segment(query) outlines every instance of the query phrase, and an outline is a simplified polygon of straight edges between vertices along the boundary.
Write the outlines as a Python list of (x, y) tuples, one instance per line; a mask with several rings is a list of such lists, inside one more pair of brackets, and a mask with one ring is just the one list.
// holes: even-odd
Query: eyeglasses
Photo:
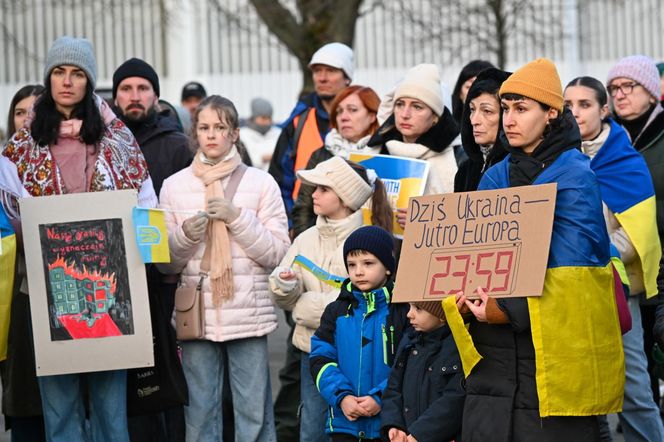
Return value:
[(639, 86), (641, 84), (634, 82), (630, 83), (625, 83), (618, 85), (611, 85), (607, 87), (607, 89), (611, 97), (615, 97), (619, 90), (625, 95), (630, 95), (633, 91), (634, 87)]

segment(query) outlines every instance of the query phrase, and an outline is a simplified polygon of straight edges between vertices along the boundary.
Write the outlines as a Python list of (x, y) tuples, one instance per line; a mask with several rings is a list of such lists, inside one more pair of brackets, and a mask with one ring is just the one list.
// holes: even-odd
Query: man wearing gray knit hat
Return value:
[(93, 47), (89, 39), (64, 36), (55, 40), (52, 45), (47, 54), (44, 72), (44, 81), (47, 85), (52, 70), (57, 67), (62, 66), (74, 66), (79, 68), (84, 71), (91, 86), (94, 90), (96, 83), (96, 62)]

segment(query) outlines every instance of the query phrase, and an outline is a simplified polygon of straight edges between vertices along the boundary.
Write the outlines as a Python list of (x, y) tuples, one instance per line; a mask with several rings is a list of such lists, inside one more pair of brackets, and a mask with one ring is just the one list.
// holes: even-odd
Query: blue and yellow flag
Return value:
[(340, 288), (346, 277), (343, 277), (331, 274), (320, 267), (307, 258), (301, 255), (298, 255), (294, 258), (293, 263), (294, 265), (298, 265), (311, 273), (319, 280), (324, 283), (336, 288)]
[[(549, 256), (542, 296), (528, 298), (528, 303), (536, 365), (536, 379), (540, 416), (584, 416), (608, 414), (621, 411), (624, 393), (625, 373), (623, 347), (615, 296), (615, 279), (610, 253), (610, 244), (601, 210), (600, 191), (588, 164), (589, 160), (578, 150), (570, 149), (561, 154), (557, 160), (540, 174), (533, 184), (558, 183), (556, 204)], [(509, 187), (509, 157), (488, 170), (482, 178), (480, 190)]]
[(142, 259), (144, 263), (166, 263), (170, 262), (170, 253), (168, 243), (168, 237), (163, 210), (133, 207), (133, 221), (135, 229), (137, 243)]
[(647, 297), (652, 297), (658, 293), (656, 281), (662, 252), (656, 222), (656, 209), (655, 194), (651, 176), (644, 159), (632, 146), (626, 132), (616, 123), (610, 120), (610, 132), (607, 139), (590, 164), (597, 177), (603, 201), (614, 214), (630, 239), (638, 255), (643, 277), (643, 281)]
[(10, 317), (15, 270), (16, 256), (16, 239), (14, 231), (4, 210), (0, 204), (0, 361), (6, 359), (7, 355), (7, 341), (9, 329)]

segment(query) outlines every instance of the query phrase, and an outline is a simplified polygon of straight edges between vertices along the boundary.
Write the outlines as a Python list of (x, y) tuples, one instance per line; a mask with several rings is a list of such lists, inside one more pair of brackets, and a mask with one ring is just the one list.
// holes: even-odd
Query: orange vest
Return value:
[[(297, 146), (295, 146), (295, 151), (294, 174), (299, 170), (305, 169), (314, 151), (318, 149), (324, 145), (324, 141), (321, 137), (316, 118), (316, 109), (310, 108), (307, 115)], [(294, 186), (292, 197), (296, 201), (301, 184), (300, 180), (296, 179)], [(297, 128), (300, 117), (300, 114), (293, 119), (293, 126)]]

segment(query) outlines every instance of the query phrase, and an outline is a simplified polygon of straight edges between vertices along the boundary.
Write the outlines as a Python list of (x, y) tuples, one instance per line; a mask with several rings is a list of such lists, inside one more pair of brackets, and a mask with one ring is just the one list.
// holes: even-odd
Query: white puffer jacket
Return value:
[(320, 281), (310, 272), (297, 265), (292, 267), (297, 276), (296, 283), (287, 288), (284, 284), (280, 284), (278, 273), (281, 268), (290, 268), (296, 255), (302, 255), (318, 266), (332, 274), (344, 277), (348, 276), (343, 257), (343, 244), (347, 237), (355, 230), (363, 225), (362, 212), (358, 211), (343, 219), (332, 220), (319, 216), (315, 225), (302, 233), (295, 240), (280, 265), (270, 277), (270, 289), (277, 305), (285, 310), (292, 311), (293, 320), (296, 324), (292, 340), (293, 345), (303, 351), (309, 353), (311, 349), (310, 342), (312, 336), (320, 324), (320, 320), (326, 306), (338, 297), (340, 290)]
[[(227, 226), (230, 238), (235, 295), (230, 299), (225, 301), (217, 308), (213, 305), (209, 282), (207, 278), (203, 287), (205, 303), (205, 339), (218, 342), (266, 335), (277, 328), (276, 316), (273, 303), (268, 292), (268, 276), (279, 263), (289, 247), (287, 219), (278, 185), (270, 175), (261, 170), (250, 167), (246, 171), (232, 200), (233, 204), (242, 210), (239, 217)], [(169, 233), (169, 244), (172, 263), (158, 266), (164, 273), (182, 273), (181, 278), (183, 284), (190, 287), (198, 284), (200, 263), (204, 252), (204, 241), (194, 243), (183, 234), (182, 225), (184, 220), (205, 208), (205, 187), (201, 180), (194, 175), (191, 166), (173, 175), (164, 181), (160, 196), (160, 208), (191, 212), (192, 213), (165, 212), (166, 222)], [(223, 179), (221, 185), (225, 188), (229, 177)]]

